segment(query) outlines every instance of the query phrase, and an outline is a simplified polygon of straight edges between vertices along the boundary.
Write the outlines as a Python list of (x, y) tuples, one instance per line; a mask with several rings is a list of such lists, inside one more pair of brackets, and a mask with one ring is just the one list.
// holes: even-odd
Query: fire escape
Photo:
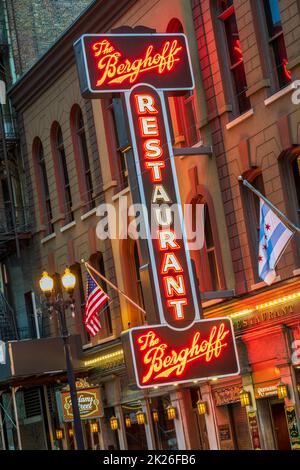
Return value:
[[(15, 313), (8, 300), (8, 293), (6, 288), (5, 271), (4, 267), (8, 256), (19, 256), (20, 251), (20, 247), (24, 239), (30, 238), (30, 227), (28, 213), (23, 203), (20, 179), (19, 156), (19, 142), (16, 119), (9, 102), (6, 103), (0, 106), (0, 267), (1, 271), (0, 288), (0, 340), (5, 341), (13, 339), (18, 339), (18, 331)], [(0, 80), (8, 84), (11, 80), (8, 56), (8, 46), (5, 27), (4, 23), (0, 22)]]

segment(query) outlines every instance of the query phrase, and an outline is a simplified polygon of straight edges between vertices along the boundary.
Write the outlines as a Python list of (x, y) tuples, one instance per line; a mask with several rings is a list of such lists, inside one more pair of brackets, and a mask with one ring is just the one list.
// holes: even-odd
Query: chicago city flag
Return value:
[(260, 221), (259, 244), (258, 269), (259, 275), (260, 278), (270, 285), (275, 280), (276, 276), (275, 267), (287, 245), (289, 241), (294, 234), (279, 218), (270, 208), (266, 202), (260, 198)]
[(109, 298), (108, 296), (96, 283), (89, 273), (87, 273), (87, 299), (84, 311), (84, 324), (87, 331), (93, 336), (94, 336), (100, 331), (101, 327), (99, 316), (99, 310), (105, 303)]

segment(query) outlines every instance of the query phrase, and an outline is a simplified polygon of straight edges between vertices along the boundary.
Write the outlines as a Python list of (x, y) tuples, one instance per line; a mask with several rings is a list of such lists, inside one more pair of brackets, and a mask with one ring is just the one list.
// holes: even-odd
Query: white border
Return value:
[(162, 88), (155, 88), (155, 90), (176, 91), (187, 90), (193, 90), (195, 86), (194, 78), (188, 43), (186, 35), (182, 33), (155, 33), (151, 34), (144, 33), (142, 34), (85, 34), (80, 37), (74, 44), (74, 46), (81, 42), (81, 46), (83, 54), (85, 73), (87, 79), (88, 87), (89, 92), (94, 94), (117, 93), (124, 93), (128, 91), (133, 88), (105, 90), (96, 90), (91, 87), (89, 71), (88, 67), (85, 47), (84, 40), (85, 37), (103, 37), (107, 38), (112, 37), (142, 37), (174, 36), (181, 36), (184, 38), (190, 71), (191, 78), (192, 82), (192, 86), (188, 87)]
[[(129, 332), (130, 344), (135, 374), (137, 386), (141, 389), (152, 388), (156, 386), (159, 387), (174, 385), (174, 384), (191, 383), (195, 380), (204, 381), (210, 380), (213, 378), (219, 378), (232, 377), (240, 374), (240, 368), (239, 359), (237, 351), (236, 341), (235, 336), (232, 319), (227, 317), (215, 317), (217, 318), (205, 319), (201, 319), (197, 322), (201, 325), (205, 322), (212, 322), (216, 320), (220, 320), (224, 322), (229, 322), (232, 335), (232, 340), (234, 348), (236, 362), (237, 364), (237, 372), (221, 375), (197, 378), (197, 377), (187, 380), (173, 380), (172, 382), (147, 385), (141, 385), (139, 381), (139, 377), (137, 368), (134, 345), (133, 342), (132, 333), (137, 330), (149, 330), (152, 328), (156, 330), (162, 327), (167, 327), (173, 330), (179, 331), (168, 324), (162, 325), (149, 325), (138, 327), (132, 328)], [(191, 328), (192, 324), (188, 327)], [(195, 323), (194, 321), (193, 327)], [(184, 329), (181, 330), (184, 331)]]

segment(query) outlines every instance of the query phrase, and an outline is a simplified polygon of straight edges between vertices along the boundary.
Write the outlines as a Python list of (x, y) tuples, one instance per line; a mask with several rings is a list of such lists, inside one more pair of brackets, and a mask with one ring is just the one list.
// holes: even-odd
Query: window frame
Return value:
[[(55, 125), (55, 151), (57, 159), (58, 164), (60, 181), (62, 184), (64, 190), (63, 193), (63, 204), (64, 216), (66, 224), (71, 223), (74, 219), (74, 214), (72, 208), (73, 204), (72, 197), (71, 187), (68, 170), (67, 161), (67, 156), (65, 150), (64, 142), (63, 137), (61, 126), (57, 123)], [(59, 139), (61, 136), (61, 140)]]
[[(79, 156), (81, 165), (83, 172), (84, 178), (82, 178), (84, 182), (84, 187), (85, 191), (84, 198), (86, 202), (87, 208), (86, 206), (87, 211), (91, 210), (95, 207), (94, 188), (91, 167), (86, 136), (84, 118), (81, 108), (78, 106), (75, 112), (75, 130)], [(82, 126), (80, 124), (82, 120)]]
[(46, 165), (46, 160), (43, 145), (41, 139), (38, 137), (34, 139), (33, 148), (33, 155), (36, 166), (36, 182), (38, 190), (41, 196), (40, 212), (40, 217), (43, 225), (45, 222), (46, 230), (47, 235), (54, 233), (53, 215), (52, 208), (52, 204), (50, 195), (48, 177)]
[[(214, 22), (216, 30), (216, 38), (219, 62), (221, 65), (223, 77), (224, 75), (225, 93), (232, 107), (232, 114), (234, 118), (239, 116), (247, 112), (251, 109), (251, 101), (247, 94), (248, 85), (247, 84), (247, 78), (243, 58), (236, 63), (232, 64), (227, 36), (225, 26), (225, 21), (229, 19), (233, 14), (237, 25), (237, 32), (238, 30), (238, 25), (236, 20), (235, 9), (233, 4), (221, 12), (220, 2), (216, 0), (214, 2)], [(234, 76), (234, 71), (242, 64), (243, 66), (243, 73), (245, 76), (245, 80), (246, 86), (244, 99), (248, 101), (248, 105), (243, 109), (240, 101), (239, 101), (236, 84), (236, 80)], [(225, 63), (223, 64), (225, 56)], [(239, 32), (238, 34), (240, 39)]]

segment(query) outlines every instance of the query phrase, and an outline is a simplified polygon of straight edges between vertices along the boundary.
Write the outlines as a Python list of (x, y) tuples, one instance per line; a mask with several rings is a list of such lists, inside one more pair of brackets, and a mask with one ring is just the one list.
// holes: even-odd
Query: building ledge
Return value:
[(112, 200), (113, 202), (117, 200), (121, 197), (129, 193), (130, 192), (130, 188), (129, 186), (125, 188), (124, 189), (117, 193), (113, 196), (112, 195)]
[(295, 89), (294, 83), (290, 83), (289, 85), (275, 93), (266, 99), (264, 101), (265, 106), (268, 106), (282, 97), (289, 93), (293, 90)]
[(85, 213), (80, 217), (82, 221), (83, 221), (97, 213), (97, 207), (94, 208), (89, 211)]
[(254, 114), (254, 111), (251, 107), (251, 109), (239, 116), (233, 120), (226, 124), (226, 129), (229, 130), (238, 125), (249, 118)]
[(60, 228), (60, 232), (62, 233), (68, 230), (76, 225), (76, 221), (73, 221), (69, 223)]
[(41, 239), (41, 244), (44, 244), (48, 242), (56, 237), (56, 233), (54, 233), (56, 232), (52, 233)]

